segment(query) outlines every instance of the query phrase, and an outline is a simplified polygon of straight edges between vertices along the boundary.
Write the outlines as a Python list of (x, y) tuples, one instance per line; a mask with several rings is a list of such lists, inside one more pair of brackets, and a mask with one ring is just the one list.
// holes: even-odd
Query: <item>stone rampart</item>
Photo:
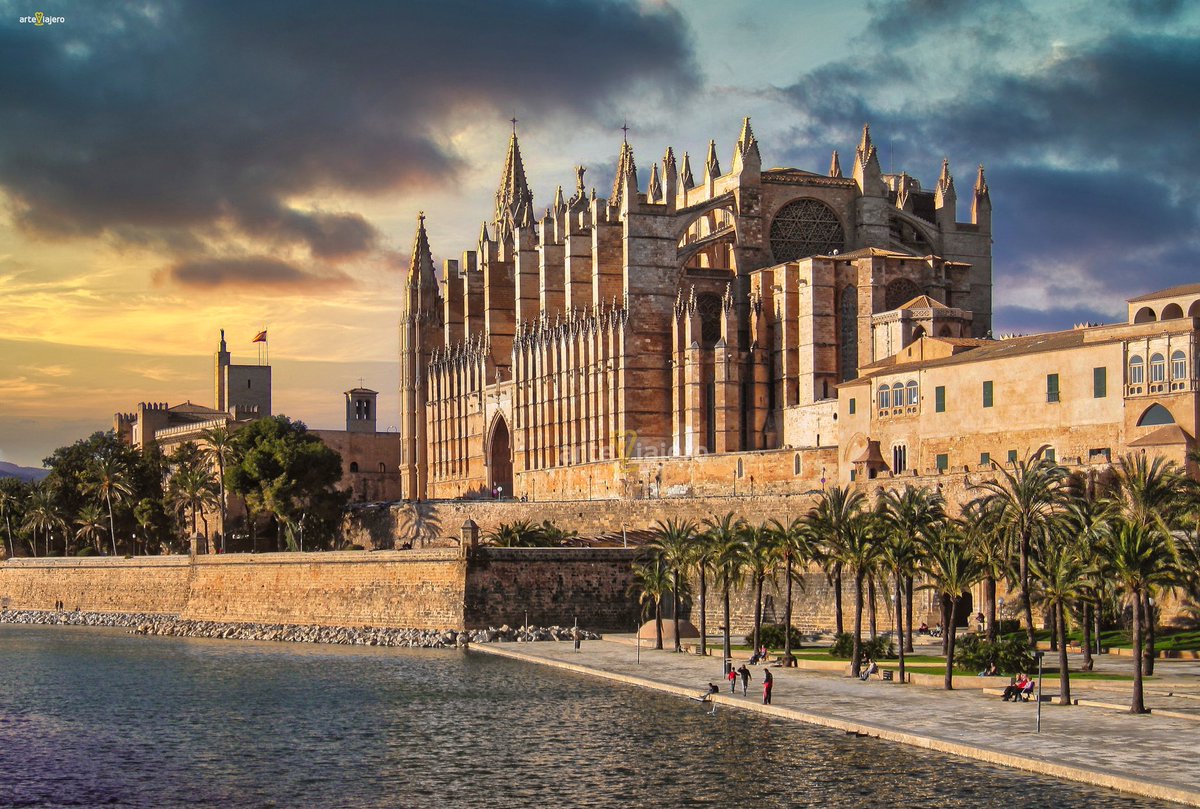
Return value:
[(0, 563), (0, 608), (53, 610), (59, 600), (67, 611), (158, 613), (177, 614), (183, 609), (187, 600), (190, 569), (187, 556), (165, 556), (118, 559), (95, 557), (67, 558), (16, 558)]

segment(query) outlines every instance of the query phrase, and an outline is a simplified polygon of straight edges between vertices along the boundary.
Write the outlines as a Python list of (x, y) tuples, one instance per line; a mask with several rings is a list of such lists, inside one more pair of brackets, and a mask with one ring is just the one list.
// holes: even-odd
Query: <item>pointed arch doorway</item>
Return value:
[(494, 489), (500, 487), (505, 495), (511, 496), (513, 492), (513, 465), (511, 437), (507, 422), (503, 416), (499, 414), (493, 423), (488, 452), (489, 486)]

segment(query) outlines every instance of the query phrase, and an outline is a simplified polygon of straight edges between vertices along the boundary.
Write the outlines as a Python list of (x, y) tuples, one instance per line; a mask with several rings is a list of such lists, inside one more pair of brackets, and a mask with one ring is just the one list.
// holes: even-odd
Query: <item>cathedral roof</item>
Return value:
[(846, 253), (838, 254), (837, 259), (850, 260), (873, 257), (878, 257), (904, 259), (925, 258), (912, 253), (907, 253), (891, 249), (872, 247), (865, 247)]
[(1193, 283), (1173, 287), (1127, 299), (1129, 303), (1133, 303), (1163, 298), (1195, 294), (1200, 294), (1200, 283)]
[(948, 310), (952, 308), (923, 294), (918, 296), (896, 308), (899, 309), (941, 309)]

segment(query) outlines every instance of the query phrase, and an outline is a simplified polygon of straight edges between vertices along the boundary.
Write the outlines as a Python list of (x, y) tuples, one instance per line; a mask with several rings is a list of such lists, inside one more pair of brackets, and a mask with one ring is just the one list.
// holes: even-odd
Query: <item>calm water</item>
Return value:
[(1162, 805), (1104, 791), (940, 757), (909, 748), (727, 710), (711, 718), (694, 702), (485, 656), (446, 651), (372, 650), (130, 636), (118, 630), (0, 626), (0, 806), (45, 807), (470, 807), (807, 806), (840, 807), (1145, 807)]

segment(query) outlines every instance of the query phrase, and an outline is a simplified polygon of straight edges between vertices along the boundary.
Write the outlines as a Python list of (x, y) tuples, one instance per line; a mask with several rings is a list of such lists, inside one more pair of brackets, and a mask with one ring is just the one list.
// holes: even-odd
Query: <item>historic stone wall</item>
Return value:
[(618, 549), (586, 549), (532, 548), (526, 549), (480, 548), (471, 563), (466, 582), (466, 622), (469, 627), (506, 624), (516, 626), (524, 623), (526, 609), (530, 623), (540, 626), (570, 626), (577, 617), (580, 625), (592, 630), (632, 632), (636, 624), (639, 608), (636, 594), (631, 591), (633, 580), (632, 563), (637, 551)]
[(392, 552), (282, 553), (198, 557), (183, 617), (200, 620), (411, 628), (461, 628), (463, 624), (463, 592), (467, 566), (454, 549)]
[(61, 600), (67, 610), (161, 613), (175, 614), (181, 611), (186, 603), (190, 570), (186, 556), (113, 559), (94, 557), (72, 558), (16, 558), (0, 564), (0, 607), (50, 610)]

